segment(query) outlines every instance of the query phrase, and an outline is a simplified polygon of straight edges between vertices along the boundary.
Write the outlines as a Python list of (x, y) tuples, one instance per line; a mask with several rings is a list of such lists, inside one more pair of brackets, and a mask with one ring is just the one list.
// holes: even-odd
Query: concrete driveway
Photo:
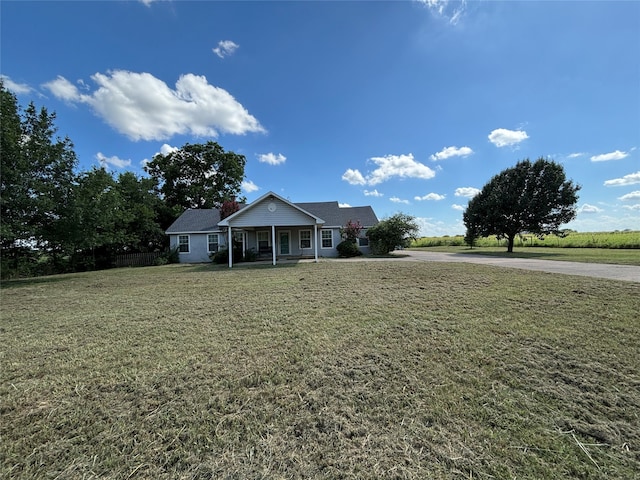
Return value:
[(547, 272), (571, 275), (585, 276), (624, 281), (640, 282), (640, 266), (588, 263), (516, 258), (503, 258), (470, 254), (465, 254), (430, 252), (410, 250), (405, 250), (399, 253), (406, 255), (398, 259), (408, 261), (431, 262), (458, 262), (473, 263)]

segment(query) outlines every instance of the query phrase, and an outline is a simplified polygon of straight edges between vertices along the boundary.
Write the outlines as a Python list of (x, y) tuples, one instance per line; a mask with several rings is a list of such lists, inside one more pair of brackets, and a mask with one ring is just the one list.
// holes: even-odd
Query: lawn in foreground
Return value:
[(0, 478), (344, 478), (636, 478), (640, 469), (640, 323), (640, 284), (469, 265), (380, 261), (344, 263), (340, 262), (227, 269), (210, 266), (174, 266), (116, 270), (5, 283), (2, 290), (0, 394)]

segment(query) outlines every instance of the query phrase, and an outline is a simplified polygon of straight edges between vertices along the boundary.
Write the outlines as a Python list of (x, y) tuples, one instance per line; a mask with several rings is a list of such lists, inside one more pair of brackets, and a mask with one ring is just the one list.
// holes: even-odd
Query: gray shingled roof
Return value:
[(327, 227), (332, 226), (342, 226), (346, 225), (348, 221), (359, 221), (362, 226), (369, 227), (377, 224), (378, 220), (373, 210), (370, 206), (351, 207), (340, 207), (337, 201), (335, 202), (320, 202), (296, 203), (295, 205), (312, 214), (324, 220)]
[[(369, 227), (377, 224), (378, 220), (371, 206), (351, 207), (341, 208), (337, 202), (321, 202), (295, 203), (295, 205), (309, 213), (325, 221), (324, 226), (344, 226), (349, 221), (359, 221), (362, 226)], [(188, 209), (167, 229), (166, 234), (209, 232), (219, 231), (218, 223), (220, 219), (219, 209)]]
[(207, 232), (219, 231), (218, 223), (220, 220), (220, 214), (218, 209), (188, 209), (167, 229), (166, 234), (186, 233)]

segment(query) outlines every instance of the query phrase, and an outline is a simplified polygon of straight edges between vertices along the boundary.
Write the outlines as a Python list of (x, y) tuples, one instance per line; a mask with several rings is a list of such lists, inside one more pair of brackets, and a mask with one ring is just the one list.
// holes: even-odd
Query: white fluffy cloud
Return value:
[(636, 191), (634, 191), (624, 195), (618, 198), (619, 200), (624, 201), (640, 200), (640, 190)]
[(625, 186), (637, 184), (640, 184), (640, 171), (634, 173), (626, 175), (621, 178), (612, 179), (604, 181), (604, 186)]
[(638, 210), (639, 212), (640, 210), (640, 204), (636, 204), (632, 205), (624, 205), (623, 208), (634, 211)]
[(100, 152), (98, 152), (94, 157), (103, 165), (109, 165), (118, 168), (125, 168), (132, 165), (130, 159), (125, 160), (121, 159), (116, 156), (107, 157)]
[(367, 182), (361, 173), (356, 169), (347, 169), (341, 178), (345, 181), (352, 185), (366, 185)]
[(584, 213), (588, 214), (595, 213), (599, 213), (603, 211), (602, 209), (596, 206), (584, 203), (578, 210), (579, 213)]
[(438, 201), (442, 200), (446, 198), (446, 195), (442, 195), (435, 193), (430, 193), (423, 196), (416, 196), (413, 198), (417, 201), (423, 201), (427, 200)]
[(389, 155), (382, 157), (375, 157), (368, 159), (378, 167), (365, 177), (356, 169), (349, 169), (343, 174), (342, 179), (353, 185), (367, 185), (374, 186), (395, 177), (408, 178), (429, 179), (435, 177), (435, 172), (425, 165), (415, 160), (412, 154), (406, 155)]
[(626, 158), (629, 154), (628, 152), (624, 152), (617, 150), (616, 151), (608, 153), (596, 155), (591, 157), (590, 160), (593, 162), (600, 162), (605, 161), (618, 160)]
[(448, 0), (416, 0), (420, 3), (424, 4), (434, 14), (447, 20), (450, 24), (454, 25), (458, 23), (460, 19), (463, 15), (466, 9), (466, 0), (456, 0), (452, 1)]
[(163, 140), (177, 134), (189, 134), (201, 137), (217, 137), (219, 132), (239, 135), (251, 132), (265, 132), (264, 128), (233, 96), (223, 89), (210, 85), (205, 77), (192, 74), (182, 75), (176, 83), (175, 89), (171, 89), (161, 80), (148, 73), (140, 73), (118, 70), (106, 74), (97, 73), (90, 78), (99, 86), (97, 90), (89, 94), (82, 94), (76, 86), (61, 76), (54, 80), (43, 85), (57, 97), (67, 102), (88, 104), (106, 122), (118, 131), (133, 140)]
[(268, 153), (266, 154), (259, 154), (258, 157), (259, 162), (264, 163), (271, 165), (278, 165), (283, 163), (286, 161), (286, 157), (281, 154)]
[(489, 141), (498, 147), (501, 147), (515, 145), (529, 138), (526, 132), (522, 130), (511, 130), (500, 128), (492, 131), (488, 136)]
[(439, 152), (430, 156), (431, 160), (435, 161), (457, 156), (465, 157), (474, 153), (470, 147), (464, 146), (459, 148), (454, 146), (450, 146), (445, 148)]
[(250, 193), (257, 191), (260, 189), (253, 181), (249, 180), (245, 180), (241, 182), (241, 187), (245, 192)]
[(174, 147), (165, 143), (161, 146), (160, 151), (161, 154), (166, 156), (167, 155), (180, 149), (178, 147)]
[(22, 84), (12, 81), (9, 77), (4, 75), (0, 75), (5, 88), (15, 94), (25, 94), (31, 92), (32, 89), (26, 84)]
[(232, 55), (240, 46), (229, 40), (224, 40), (219, 42), (217, 47), (212, 49), (217, 56), (221, 58)]
[(400, 197), (393, 196), (395, 197), (390, 197), (389, 201), (396, 203), (408, 204), (410, 203), (408, 200), (399, 198)]
[(478, 189), (473, 187), (460, 187), (455, 190), (455, 196), (461, 197), (472, 198), (479, 193), (482, 191)]
[(456, 204), (452, 204), (451, 207), (456, 210), (459, 211), (464, 211), (466, 207), (462, 205)]
[(381, 197), (384, 195), (376, 190), (378, 189), (375, 189), (371, 191), (365, 189), (363, 193), (364, 193), (365, 196)]

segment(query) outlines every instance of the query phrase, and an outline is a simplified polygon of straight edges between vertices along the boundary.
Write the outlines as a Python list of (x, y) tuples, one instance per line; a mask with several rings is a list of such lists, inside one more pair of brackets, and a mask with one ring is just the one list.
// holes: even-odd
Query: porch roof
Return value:
[[(321, 225), (325, 224), (325, 220), (299, 206), (299, 204), (295, 204), (273, 192), (269, 192), (239, 211), (220, 221), (218, 225), (222, 227), (249, 226), (245, 222), (253, 220), (253, 226), (272, 225), (270, 224), (283, 225), (291, 225), (297, 222), (289, 223), (295, 218), (304, 220), (302, 224)], [(285, 204), (289, 213), (279, 211), (275, 213), (277, 206), (276, 204)], [(272, 215), (273, 217), (270, 221), (264, 222), (265, 215)], [(270, 203), (268, 208), (264, 205)], [(269, 207), (275, 208), (272, 211)], [(296, 213), (293, 216), (291, 212)]]

